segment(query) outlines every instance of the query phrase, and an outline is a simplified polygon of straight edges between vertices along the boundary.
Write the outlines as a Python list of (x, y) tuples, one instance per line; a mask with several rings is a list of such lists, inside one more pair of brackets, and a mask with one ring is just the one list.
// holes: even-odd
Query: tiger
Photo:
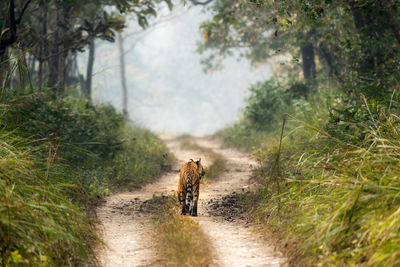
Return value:
[(192, 216), (197, 216), (197, 205), (199, 196), (200, 182), (201, 178), (206, 174), (202, 165), (201, 164), (201, 158), (197, 161), (193, 161), (193, 159), (190, 159), (189, 162), (185, 163), (181, 169), (180, 172), (178, 188), (178, 198), (180, 205), (181, 211), (181, 215), (185, 215), (187, 213)]

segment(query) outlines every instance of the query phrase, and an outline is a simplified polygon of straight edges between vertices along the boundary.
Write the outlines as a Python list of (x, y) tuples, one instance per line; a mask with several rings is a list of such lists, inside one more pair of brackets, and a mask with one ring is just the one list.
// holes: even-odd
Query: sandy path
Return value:
[(246, 226), (244, 222), (233, 220), (227, 221), (220, 217), (216, 217), (209, 213), (210, 205), (210, 201), (214, 201), (234, 192), (240, 192), (249, 190), (257, 185), (250, 181), (252, 169), (257, 163), (246, 154), (230, 149), (222, 149), (219, 142), (212, 138), (197, 138), (196, 142), (201, 146), (213, 149), (216, 152), (223, 155), (227, 160), (227, 168), (218, 179), (202, 188), (200, 195), (199, 217), (196, 219), (204, 230), (209, 236), (217, 253), (217, 257), (214, 262), (217, 266), (284, 266), (285, 261), (282, 255), (274, 250), (273, 246), (265, 243), (264, 239), (252, 231), (252, 226)]
[[(179, 169), (186, 159), (205, 156), (180, 150), (180, 141), (174, 137), (162, 136), (172, 153), (179, 157), (173, 166), (172, 171), (167, 173), (155, 182), (151, 183), (136, 191), (132, 192), (115, 194), (107, 197), (104, 204), (99, 207), (97, 211), (98, 217), (102, 225), (102, 235), (107, 247), (98, 253), (102, 266), (110, 267), (119, 266), (158, 266), (151, 241), (151, 233), (150, 214), (145, 208), (145, 202), (153, 197), (153, 195), (165, 195), (176, 192), (179, 174)], [(205, 164), (209, 164), (205, 158)]]
[[(172, 136), (160, 136), (177, 158), (172, 171), (166, 174), (156, 181), (135, 192), (116, 194), (108, 197), (103, 205), (98, 210), (98, 215), (103, 227), (103, 237), (106, 243), (107, 247), (99, 253), (102, 266), (158, 266), (151, 242), (151, 224), (149, 224), (150, 214), (144, 209), (145, 203), (155, 195), (166, 195), (176, 191), (180, 166), (190, 158), (196, 159), (201, 156), (203, 165), (211, 164), (210, 159), (198, 152), (182, 150), (180, 148), (180, 140)], [(212, 216), (209, 212), (209, 202), (227, 195), (235, 191), (247, 190), (255, 185), (250, 182), (251, 168), (256, 164), (248, 155), (227, 149), (221, 149), (219, 144), (216, 140), (209, 138), (193, 138), (199, 145), (210, 148), (223, 155), (228, 159), (227, 169), (218, 180), (201, 187), (200, 194), (198, 217), (193, 217), (194, 220), (198, 221), (204, 232), (208, 235), (217, 256), (212, 265), (217, 266), (283, 266), (284, 261), (281, 255), (273, 250), (271, 246), (267, 244), (240, 221), (227, 222), (221, 217)]]

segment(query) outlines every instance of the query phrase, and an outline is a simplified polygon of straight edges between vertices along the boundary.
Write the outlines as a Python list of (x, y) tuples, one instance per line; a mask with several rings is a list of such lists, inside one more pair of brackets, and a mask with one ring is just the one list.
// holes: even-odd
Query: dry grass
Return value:
[(212, 259), (212, 250), (210, 244), (205, 235), (201, 230), (199, 225), (189, 217), (179, 215), (178, 206), (177, 208), (175, 198), (171, 197), (165, 198), (159, 198), (158, 207), (159, 212), (154, 219), (155, 221), (155, 229), (153, 238), (157, 247), (158, 254), (160, 265), (165, 266), (210, 266)]
[[(365, 101), (365, 105), (358, 108), (353, 117), (339, 117), (338, 122), (328, 124), (322, 130), (328, 129), (329, 136), (315, 127), (305, 127), (292, 132), (295, 137), (284, 139), (281, 162), (282, 176), (277, 171), (277, 160), (278, 142), (270, 142), (259, 148), (256, 154), (262, 165), (256, 172), (265, 182), (265, 186), (257, 192), (253, 200), (246, 198), (258, 208), (258, 222), (277, 232), (285, 249), (295, 247), (289, 256), (291, 266), (400, 266), (400, 219), (400, 182), (399, 178), (400, 168), (400, 120), (399, 111), (392, 108)], [(400, 106), (396, 101), (392, 106)], [(344, 141), (350, 145), (344, 146)], [(304, 133), (299, 135), (301, 129)]]
[(206, 176), (202, 179), (203, 182), (207, 182), (212, 180), (218, 178), (221, 173), (225, 170), (226, 166), (226, 158), (222, 155), (212, 150), (212, 149), (200, 146), (190, 140), (190, 137), (186, 137), (184, 141), (182, 143), (181, 148), (187, 150), (195, 150), (205, 154), (211, 159), (212, 163), (210, 166), (205, 167)]

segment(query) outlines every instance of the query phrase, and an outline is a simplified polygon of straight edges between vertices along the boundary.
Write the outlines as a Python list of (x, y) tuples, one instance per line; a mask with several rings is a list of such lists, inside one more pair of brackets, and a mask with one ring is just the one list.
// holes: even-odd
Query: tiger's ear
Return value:
[(199, 165), (201, 163), (201, 159), (200, 157), (198, 161), (195, 162)]

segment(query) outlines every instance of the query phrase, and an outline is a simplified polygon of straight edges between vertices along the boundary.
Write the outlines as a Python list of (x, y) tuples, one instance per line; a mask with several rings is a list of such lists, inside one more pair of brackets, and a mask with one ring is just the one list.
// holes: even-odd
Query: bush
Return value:
[(122, 147), (120, 136), (120, 130), (125, 123), (121, 114), (117, 113), (113, 107), (105, 105), (94, 106), (85, 100), (80, 100), (70, 97), (55, 100), (51, 95), (43, 94), (36, 94), (31, 97), (27, 97), (18, 99), (11, 104), (3, 111), (2, 118), (2, 124), (5, 130), (14, 131), (17, 135), (36, 140), (41, 140), (45, 139), (53, 143), (58, 147), (58, 156), (70, 164), (79, 166), (91, 163), (90, 159), (94, 156), (103, 160), (111, 159)]
[(248, 100), (247, 107), (246, 105), (244, 116), (249, 119), (249, 120), (256, 129), (265, 129), (271, 125), (271, 124), (276, 123), (277, 118), (284, 108), (289, 100), (286, 96), (284, 91), (281, 86), (279, 86), (275, 80), (270, 80), (261, 84), (260, 83), (250, 88), (251, 95)]
[(97, 198), (107, 194), (111, 191), (137, 187), (159, 175), (169, 164), (169, 158), (166, 147), (150, 132), (132, 125), (121, 116), (113, 107), (105, 105), (94, 106), (86, 101), (70, 97), (57, 100), (44, 92), (15, 99), (1, 105), (0, 122), (0, 259), (0, 265), (71, 266), (92, 264), (97, 265), (92, 246), (99, 241), (95, 234), (94, 223), (90, 217)]
[[(360, 266), (396, 266), (400, 264), (399, 246), (400, 242), (400, 222), (398, 218), (400, 203), (398, 196), (400, 185), (398, 177), (400, 162), (400, 145), (399, 140), (400, 117), (398, 95), (394, 94), (391, 102), (373, 100), (368, 100), (362, 95), (359, 102), (345, 101), (334, 97), (328, 98), (331, 109), (321, 105), (324, 101), (314, 101), (323, 95), (319, 93), (297, 108), (292, 110), (294, 116), (303, 122), (288, 120), (285, 129), (280, 159), (277, 163), (280, 128), (275, 125), (274, 129), (267, 129), (257, 132), (252, 129), (248, 121), (244, 120), (232, 127), (223, 131), (224, 140), (232, 140), (241, 145), (250, 138), (261, 167), (254, 172), (266, 184), (257, 194), (255, 201), (259, 208), (258, 220), (266, 222), (279, 233), (285, 248), (290, 243), (296, 244), (296, 249), (289, 254), (293, 264), (335, 266)], [(281, 176), (278, 172), (277, 164), (281, 165)], [(316, 104), (309, 108), (312, 100)], [(265, 138), (268, 134), (273, 138)]]
[[(89, 218), (89, 214), (85, 212), (68, 198), (66, 189), (71, 188), (85, 197), (77, 185), (67, 183), (49, 171), (50, 165), (47, 169), (41, 167), (42, 163), (34, 155), (35, 150), (31, 151), (29, 145), (29, 140), (22, 139), (0, 129), (1, 144), (0, 149), (0, 249), (1, 256), (0, 261), (1, 266), (72, 266), (95, 263), (96, 259), (90, 245), (96, 238), (93, 221)], [(52, 160), (50, 154), (48, 160)]]

